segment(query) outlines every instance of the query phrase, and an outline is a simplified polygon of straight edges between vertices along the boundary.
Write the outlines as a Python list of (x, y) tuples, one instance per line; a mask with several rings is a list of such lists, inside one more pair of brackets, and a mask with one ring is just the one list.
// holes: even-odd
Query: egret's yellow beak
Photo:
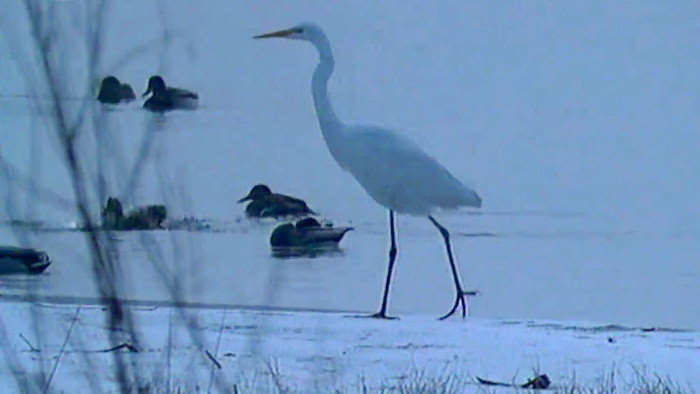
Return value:
[(264, 38), (285, 37), (294, 33), (301, 33), (301, 29), (297, 28), (290, 28), (292, 29), (287, 29), (269, 33), (255, 36), (252, 38), (257, 39)]

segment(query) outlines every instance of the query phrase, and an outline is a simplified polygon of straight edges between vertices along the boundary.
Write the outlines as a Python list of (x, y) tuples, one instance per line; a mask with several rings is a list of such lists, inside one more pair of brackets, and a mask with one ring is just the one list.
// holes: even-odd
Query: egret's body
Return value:
[(452, 209), (467, 205), (480, 205), (480, 200), (474, 191), (464, 186), (433, 158), (425, 153), (412, 141), (392, 131), (376, 127), (345, 126), (341, 140), (342, 148), (333, 155), (336, 160), (345, 170), (350, 172), (371, 197), (382, 206), (399, 213), (424, 216), (432, 213), (439, 209)]
[(334, 62), (330, 43), (321, 29), (314, 24), (303, 24), (293, 28), (263, 35), (255, 38), (280, 37), (310, 41), (317, 49), (321, 58), (312, 78), (312, 93), (320, 127), (325, 141), (332, 156), (344, 170), (349, 171), (375, 201), (389, 210), (391, 244), (389, 264), (383, 300), (380, 310), (374, 317), (386, 318), (386, 309), (391, 275), (397, 251), (395, 239), (394, 212), (425, 216), (439, 229), (445, 241), (457, 293), (457, 297), (454, 306), (443, 318), (452, 315), (461, 302), (463, 315), (466, 315), (465, 293), (462, 288), (452, 255), (448, 232), (430, 215), (440, 209), (453, 209), (463, 206), (481, 207), (481, 199), (473, 190), (465, 186), (453, 176), (441, 165), (412, 141), (394, 131), (379, 127), (346, 125), (339, 121), (329, 100), (327, 85), (334, 68)]

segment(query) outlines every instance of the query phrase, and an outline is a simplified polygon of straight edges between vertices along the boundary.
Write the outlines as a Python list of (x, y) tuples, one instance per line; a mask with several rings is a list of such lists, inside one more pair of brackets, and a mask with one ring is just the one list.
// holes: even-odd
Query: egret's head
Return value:
[(288, 29), (282, 30), (260, 35), (254, 37), (255, 39), (268, 38), (283, 38), (300, 40), (313, 41), (318, 37), (323, 37), (323, 33), (319, 26), (312, 23), (303, 23)]

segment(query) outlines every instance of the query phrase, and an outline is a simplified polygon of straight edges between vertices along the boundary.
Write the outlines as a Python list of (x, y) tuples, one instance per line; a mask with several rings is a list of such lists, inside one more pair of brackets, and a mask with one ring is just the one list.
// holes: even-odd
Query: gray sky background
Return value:
[[(115, 1), (109, 9), (103, 67), (142, 92), (149, 75), (160, 71), (169, 83), (199, 91), (203, 107), (196, 113), (169, 113), (166, 160), (191, 193), (191, 214), (230, 217), (242, 211), (233, 201), (258, 182), (268, 182), (275, 189), (307, 198), (316, 209), (335, 217), (378, 217), (382, 212), (332, 160), (323, 143), (311, 104), (310, 79), (318, 57), (310, 44), (281, 40), (252, 41), (251, 36), (313, 20), (325, 29), (336, 56), (336, 70), (329, 87), (338, 114), (345, 122), (378, 124), (402, 130), (484, 197), (484, 211), (552, 211), (601, 212), (667, 229), (694, 230), (699, 217), (698, 188), (700, 109), (700, 5), (696, 2), (498, 2), (343, 2), (308, 1), (282, 2), (169, 1), (165, 2)], [(29, 130), (34, 128), (17, 103), (4, 101), (0, 142), (4, 155), (26, 168)], [(138, 139), (148, 114), (135, 108), (114, 116), (114, 134), (124, 138), (123, 147)], [(5, 43), (0, 48), (0, 90), (5, 95), (23, 92), (21, 78)], [(1, 22), (19, 34), (13, 39), (24, 51), (22, 9), (12, 2), (3, 2)], [(165, 23), (175, 40), (163, 51), (152, 45), (150, 51), (131, 54), (119, 69), (110, 68), (132, 48), (157, 41)], [(81, 42), (68, 42), (67, 62), (72, 74), (82, 76)], [(46, 152), (44, 182), (56, 190), (66, 190), (54, 162)], [(81, 2), (62, 1), (68, 20), (81, 12)], [(147, 180), (139, 189), (145, 201), (158, 199)], [(76, 76), (71, 83), (72, 94), (82, 96), (87, 86)]]

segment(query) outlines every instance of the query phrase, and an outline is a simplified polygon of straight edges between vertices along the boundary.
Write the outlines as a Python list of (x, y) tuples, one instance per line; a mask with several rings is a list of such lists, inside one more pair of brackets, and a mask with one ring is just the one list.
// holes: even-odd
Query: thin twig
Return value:
[(222, 369), (222, 367), (221, 365), (208, 350), (205, 350), (205, 353), (208, 357), (214, 364), (218, 369)]
[(170, 311), (168, 315), (168, 343), (166, 351), (167, 353), (167, 386), (166, 388), (167, 392), (170, 392), (171, 388), (172, 359), (172, 349), (173, 345), (172, 342), (173, 338), (172, 331), (173, 326), (172, 321), (172, 311)]
[[(219, 354), (219, 344), (221, 344), (221, 335), (224, 331), (224, 323), (226, 320), (226, 312), (229, 312), (225, 310), (221, 315), (221, 321), (219, 324), (219, 332), (216, 338), (216, 345), (214, 348), (214, 354), (218, 356)], [(212, 384), (214, 384), (214, 368), (212, 368), (211, 373), (209, 377), (209, 388), (207, 389), (207, 393), (210, 393)], [(217, 363), (216, 364), (221, 370), (221, 364)]]
[(39, 352), (39, 349), (35, 348), (25, 336), (21, 333), (19, 333), (20, 338), (29, 346), (31, 352)]
[(76, 311), (71, 321), (71, 323), (65, 337), (56, 360), (55, 362), (44, 389), (44, 393), (48, 392), (52, 379), (56, 371), (62, 355), (64, 351), (73, 328), (78, 318), (82, 305), (79, 305), (76, 309)]
[[(18, 358), (17, 352), (12, 348), (7, 331), (6, 327), (0, 316), (0, 352), (4, 358), (5, 364), (9, 367), (12, 372), (12, 376), (15, 380), (16, 386), (19, 391), (30, 392), (29, 383), (24, 377), (27, 371)], [(3, 381), (4, 385), (10, 382)]]
[(80, 352), (83, 353), (105, 353), (115, 351), (122, 349), (126, 349), (133, 353), (138, 353), (139, 351), (133, 344), (125, 343), (121, 343), (121, 344), (106, 349), (92, 350), (87, 350)]
[[(223, 331), (224, 327), (225, 319), (227, 312), (225, 309), (222, 314), (219, 331), (218, 332), (217, 339), (214, 351), (214, 354), (218, 356), (218, 352)], [(213, 367), (210, 374), (210, 380), (207, 392), (210, 394), (214, 379), (214, 374), (215, 372)], [(217, 361), (216, 365), (222, 370), (221, 366)]]

